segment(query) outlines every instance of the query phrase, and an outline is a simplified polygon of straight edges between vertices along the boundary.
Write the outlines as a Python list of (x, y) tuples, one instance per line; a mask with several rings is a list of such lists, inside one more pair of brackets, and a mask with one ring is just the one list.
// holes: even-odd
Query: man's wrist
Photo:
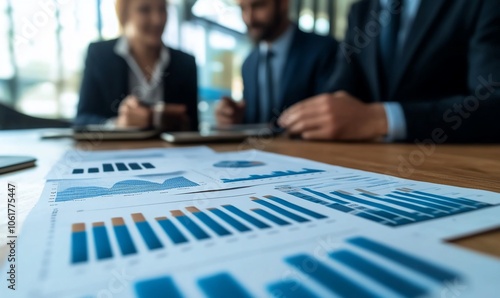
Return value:
[(388, 122), (386, 112), (384, 107), (383, 104), (379, 103), (373, 103), (369, 105), (370, 113), (372, 121), (371, 124), (376, 138), (383, 137), (385, 137), (388, 133), (389, 128), (388, 127)]

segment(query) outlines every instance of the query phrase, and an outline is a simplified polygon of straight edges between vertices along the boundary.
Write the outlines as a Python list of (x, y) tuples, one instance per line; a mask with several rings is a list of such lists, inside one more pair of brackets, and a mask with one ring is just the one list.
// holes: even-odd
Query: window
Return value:
[[(120, 32), (114, 9), (114, 0), (51, 0), (29, 1), (0, 0), (0, 101), (11, 105), (24, 113), (35, 116), (72, 119), (75, 115), (81, 78), (86, 51), (89, 43), (97, 40), (116, 38)], [(252, 45), (244, 34), (245, 29), (240, 17), (240, 12), (236, 2), (231, 0), (197, 1), (170, 0), (169, 18), (164, 38), (166, 44), (192, 54), (196, 57), (199, 69), (199, 80), (200, 108), (202, 122), (213, 123), (212, 111), (214, 102), (222, 95), (231, 95), (235, 98), (241, 98), (242, 84), (240, 68)], [(338, 37), (342, 37), (346, 26), (346, 17), (348, 9), (353, 0), (291, 0), (291, 16), (305, 30), (324, 35), (333, 34)], [(202, 7), (210, 7), (211, 3), (216, 3), (209, 12)], [(336, 20), (335, 25), (330, 20)]]

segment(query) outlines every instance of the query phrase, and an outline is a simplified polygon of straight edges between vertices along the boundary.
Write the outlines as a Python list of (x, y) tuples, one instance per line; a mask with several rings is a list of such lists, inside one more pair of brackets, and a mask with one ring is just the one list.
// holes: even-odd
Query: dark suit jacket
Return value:
[[(349, 28), (344, 42), (340, 44), (337, 70), (332, 79), (332, 91), (345, 90), (367, 102), (380, 101), (396, 101), (401, 103), (407, 123), (407, 141), (433, 140), (434, 143), (449, 142), (500, 142), (500, 134), (498, 118), (500, 114), (500, 0), (423, 0), (395, 70), (389, 81), (386, 98), (382, 96), (379, 60), (379, 37), (366, 34), (366, 25), (376, 19), (372, 16), (380, 11), (379, 0), (363, 0), (353, 5), (349, 17)], [(364, 38), (359, 30), (365, 34)]]
[[(129, 81), (129, 67), (125, 60), (114, 52), (117, 39), (108, 41), (94, 43), (89, 46), (81, 88), (77, 116), (74, 125), (99, 124), (118, 115), (118, 107), (123, 99), (130, 94)], [(174, 103), (185, 104), (190, 118), (190, 127), (193, 131), (198, 129), (197, 95), (197, 70), (194, 57), (180, 51), (169, 48), (170, 56), (170, 64), (165, 68), (163, 76), (164, 98), (165, 103)]]
[[(300, 101), (327, 91), (328, 87), (327, 83), (334, 69), (338, 44), (336, 40), (332, 38), (303, 32), (296, 28), (292, 41), (284, 71), (282, 75), (282, 82), (280, 86), (280, 96), (281, 106), (278, 108), (280, 113), (292, 105)], [(242, 74), (244, 86), (244, 98), (246, 102), (245, 117), (245, 123), (256, 123), (258, 118), (258, 110), (256, 109), (259, 96), (258, 79), (259, 50), (257, 46), (251, 53), (244, 62), (242, 69)], [(268, 119), (271, 121), (277, 119), (280, 115), (273, 115), (273, 119)]]

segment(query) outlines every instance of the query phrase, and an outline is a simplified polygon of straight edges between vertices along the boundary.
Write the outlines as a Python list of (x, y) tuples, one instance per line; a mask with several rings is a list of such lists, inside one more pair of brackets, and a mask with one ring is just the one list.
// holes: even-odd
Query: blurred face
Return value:
[(131, 0), (127, 10), (127, 14), (125, 26), (125, 34), (129, 37), (147, 46), (152, 46), (156, 47), (161, 45), (161, 39), (167, 20), (167, 6), (165, 0)]
[(287, 12), (288, 8), (285, 1), (281, 0), (239, 0), (240, 8), (241, 6), (243, 20), (247, 26), (249, 35), (255, 42), (259, 42), (263, 40), (268, 41), (274, 39), (278, 33), (281, 24), (287, 17)]

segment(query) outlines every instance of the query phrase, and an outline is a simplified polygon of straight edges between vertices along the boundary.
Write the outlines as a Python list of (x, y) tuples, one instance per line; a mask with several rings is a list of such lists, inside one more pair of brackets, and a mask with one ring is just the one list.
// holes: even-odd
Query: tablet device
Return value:
[(272, 135), (279, 135), (285, 131), (275, 123), (262, 123), (260, 124), (239, 124), (235, 125), (213, 126), (210, 127), (210, 131), (236, 132), (241, 132), (253, 135), (267, 136)]
[(253, 136), (253, 135), (246, 132), (240, 132), (218, 131), (211, 131), (206, 133), (196, 132), (182, 132), (162, 133), (161, 136), (162, 139), (170, 143), (178, 144), (193, 143), (223, 142), (233, 142), (242, 141), (248, 137)]
[(36, 158), (27, 156), (0, 156), (0, 174), (2, 174), (27, 168), (35, 166)]
[(139, 140), (157, 137), (160, 133), (155, 130), (150, 130), (131, 128), (122, 129), (96, 125), (90, 125), (92, 126), (87, 126), (70, 129), (54, 129), (43, 131), (41, 134), (41, 139), (49, 139), (72, 138), (79, 141), (90, 140)]
[(78, 141), (93, 141), (100, 140), (98, 141), (113, 140), (140, 140), (152, 138), (157, 136), (160, 134), (157, 130), (134, 128), (119, 128), (102, 125), (87, 125), (85, 126), (75, 127), (71, 129), (53, 130), (49, 130), (42, 132), (41, 137), (43, 139), (72, 138)]
[(231, 131), (235, 132), (256, 131), (266, 131), (272, 129), (271, 124), (267, 123), (263, 123), (261, 124), (235, 124), (237, 125), (212, 126), (210, 127), (210, 131)]
[(150, 129), (128, 128), (123, 129), (96, 125), (88, 125), (90, 126), (79, 127), (73, 128), (73, 138), (80, 141), (89, 140), (141, 140), (156, 137), (159, 135), (159, 131)]

